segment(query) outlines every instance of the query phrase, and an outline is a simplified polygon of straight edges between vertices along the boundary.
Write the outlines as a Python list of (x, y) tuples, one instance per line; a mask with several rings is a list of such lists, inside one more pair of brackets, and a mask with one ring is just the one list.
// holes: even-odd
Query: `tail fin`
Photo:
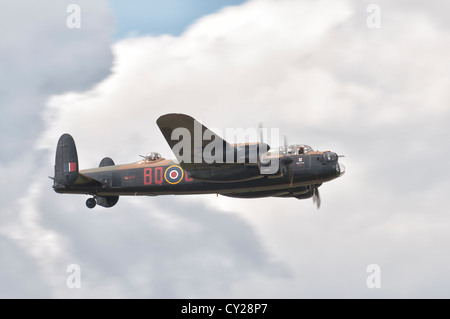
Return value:
[(55, 164), (54, 189), (55, 188), (70, 186), (75, 183), (78, 177), (79, 173), (78, 161), (77, 152), (74, 140), (71, 135), (67, 134), (63, 134), (58, 141), (56, 153)]

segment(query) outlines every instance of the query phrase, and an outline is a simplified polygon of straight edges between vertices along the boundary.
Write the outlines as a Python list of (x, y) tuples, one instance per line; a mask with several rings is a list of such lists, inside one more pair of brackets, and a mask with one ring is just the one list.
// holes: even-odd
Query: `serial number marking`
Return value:
[[(241, 303), (239, 304), (227, 304), (225, 307), (225, 312), (229, 314), (264, 314), (267, 308), (267, 304), (250, 303), (250, 304)], [(222, 313), (223, 309), (221, 308), (216, 308), (216, 306), (194, 305), (188, 302), (188, 305), (182, 306), (181, 311), (182, 314), (208, 314), (208, 316), (212, 316), (216, 310)]]
[(227, 304), (225, 308), (226, 313), (239, 314), (237, 313), (244, 314), (248, 314), (265, 313), (267, 306), (267, 304)]

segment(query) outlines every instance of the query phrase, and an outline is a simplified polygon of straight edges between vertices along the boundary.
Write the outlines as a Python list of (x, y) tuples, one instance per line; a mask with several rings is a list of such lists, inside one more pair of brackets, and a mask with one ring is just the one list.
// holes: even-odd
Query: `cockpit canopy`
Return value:
[(162, 158), (160, 154), (156, 152), (149, 152), (151, 153), (147, 153), (144, 157), (145, 161), (156, 161)]
[(271, 149), (267, 154), (270, 156), (270, 155), (283, 154), (286, 152), (287, 155), (293, 155), (298, 154), (296, 155), (306, 154), (314, 150), (308, 145), (302, 144), (298, 144), (294, 145), (282, 146), (275, 149)]

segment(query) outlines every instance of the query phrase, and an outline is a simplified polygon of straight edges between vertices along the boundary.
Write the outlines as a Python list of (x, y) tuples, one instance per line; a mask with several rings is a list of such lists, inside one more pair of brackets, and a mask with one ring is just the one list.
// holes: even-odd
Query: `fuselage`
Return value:
[[(336, 159), (328, 160), (324, 157), (325, 152), (311, 152), (307, 154), (289, 156), (292, 160), (293, 179), (291, 181), (286, 174), (263, 175), (257, 174), (256, 178), (240, 181), (217, 182), (201, 180), (191, 177), (176, 161), (161, 159), (154, 161), (148, 161), (144, 160), (129, 164), (108, 166), (90, 169), (80, 170), (80, 173), (101, 182), (101, 186), (73, 185), (54, 189), (57, 193), (89, 194), (99, 196), (140, 195), (147, 195), (152, 196), (174, 194), (208, 194), (213, 193), (231, 196), (242, 193), (268, 194), (264, 196), (272, 196), (269, 194), (283, 194), (282, 190), (298, 190), (309, 185), (318, 185), (336, 178), (343, 174), (343, 166)], [(241, 164), (244, 171), (254, 171), (259, 169), (257, 164)], [(214, 170), (214, 164), (210, 168)]]

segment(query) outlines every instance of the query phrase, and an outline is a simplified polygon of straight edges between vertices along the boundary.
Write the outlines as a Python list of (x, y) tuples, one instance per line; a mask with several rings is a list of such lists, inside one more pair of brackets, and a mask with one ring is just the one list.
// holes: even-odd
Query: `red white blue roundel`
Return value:
[(165, 180), (170, 184), (176, 184), (180, 182), (183, 178), (184, 176), (184, 172), (182, 168), (180, 166), (176, 165), (171, 165), (173, 166), (170, 166), (165, 170), (164, 175)]

